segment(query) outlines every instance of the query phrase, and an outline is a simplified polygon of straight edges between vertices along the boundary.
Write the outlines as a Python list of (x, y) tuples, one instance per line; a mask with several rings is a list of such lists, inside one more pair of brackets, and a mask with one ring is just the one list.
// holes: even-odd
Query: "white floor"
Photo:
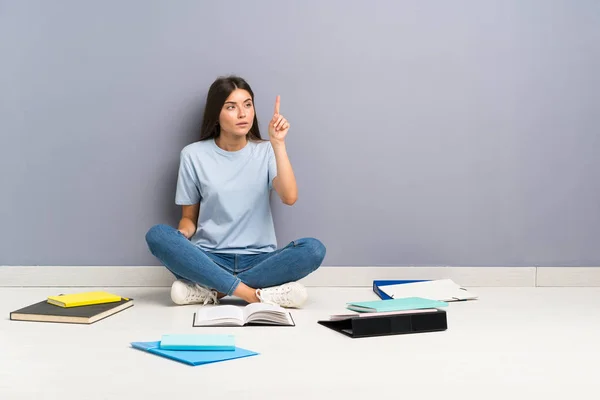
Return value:
[[(310, 300), (304, 309), (293, 311), (297, 327), (191, 328), (191, 319), (195, 306), (176, 307), (170, 304), (167, 288), (105, 288), (121, 295), (135, 298), (135, 307), (90, 326), (9, 321), (11, 311), (70, 289), (48, 288), (0, 288), (0, 303), (5, 317), (0, 323), (0, 399), (207, 399), (327, 399), (395, 399), (418, 398), (456, 399), (541, 398), (551, 394), (581, 399), (599, 399), (600, 379), (597, 372), (600, 358), (600, 288), (468, 288), (481, 296), (478, 301), (454, 303), (447, 309), (449, 329), (445, 332), (352, 339), (317, 324), (317, 319), (326, 319), (331, 314), (347, 312), (344, 307), (347, 301), (378, 299), (370, 288), (309, 288)], [(182, 364), (130, 348), (130, 341), (156, 341), (164, 333), (199, 333), (217, 332), (235, 334), (238, 346), (259, 352), (258, 356), (195, 367)]]

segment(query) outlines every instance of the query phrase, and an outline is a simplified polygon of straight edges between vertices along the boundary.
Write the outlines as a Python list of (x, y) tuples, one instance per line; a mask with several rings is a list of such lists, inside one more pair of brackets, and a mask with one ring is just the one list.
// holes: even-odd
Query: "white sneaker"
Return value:
[(297, 282), (291, 282), (282, 285), (263, 289), (257, 289), (256, 294), (259, 299), (262, 303), (274, 304), (282, 307), (293, 308), (300, 308), (308, 298), (306, 289), (303, 285)]
[(171, 293), (171, 298), (173, 302), (179, 305), (196, 304), (202, 303), (203, 305), (212, 304), (218, 304), (217, 293), (215, 290), (211, 290), (201, 286), (198, 284), (185, 282), (181, 280), (177, 280), (172, 284)]

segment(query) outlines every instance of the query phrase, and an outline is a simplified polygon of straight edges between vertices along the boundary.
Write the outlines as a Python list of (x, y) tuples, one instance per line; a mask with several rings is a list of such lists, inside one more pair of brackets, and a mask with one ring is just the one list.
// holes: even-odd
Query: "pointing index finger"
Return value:
[(274, 109), (275, 114), (279, 114), (280, 102), (280, 97), (278, 94), (276, 97), (275, 107), (275, 111)]

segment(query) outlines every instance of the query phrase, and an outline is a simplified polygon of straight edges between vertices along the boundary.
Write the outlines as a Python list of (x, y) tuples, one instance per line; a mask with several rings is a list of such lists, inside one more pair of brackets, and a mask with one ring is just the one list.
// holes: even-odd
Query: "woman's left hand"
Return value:
[(274, 114), (272, 119), (269, 124), (269, 129), (268, 129), (270, 140), (272, 144), (282, 144), (288, 132), (290, 126), (287, 120), (279, 113), (280, 101), (280, 96), (276, 96), (276, 100)]

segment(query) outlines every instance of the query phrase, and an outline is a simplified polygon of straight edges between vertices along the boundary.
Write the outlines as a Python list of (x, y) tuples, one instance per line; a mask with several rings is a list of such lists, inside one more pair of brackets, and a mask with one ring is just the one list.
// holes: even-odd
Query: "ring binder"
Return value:
[(352, 338), (357, 338), (415, 333), (434, 332), (447, 330), (447, 316), (446, 311), (437, 309), (429, 311), (391, 315), (367, 316), (354, 316), (343, 319), (329, 320), (319, 320), (318, 323), (326, 327), (343, 334)]

